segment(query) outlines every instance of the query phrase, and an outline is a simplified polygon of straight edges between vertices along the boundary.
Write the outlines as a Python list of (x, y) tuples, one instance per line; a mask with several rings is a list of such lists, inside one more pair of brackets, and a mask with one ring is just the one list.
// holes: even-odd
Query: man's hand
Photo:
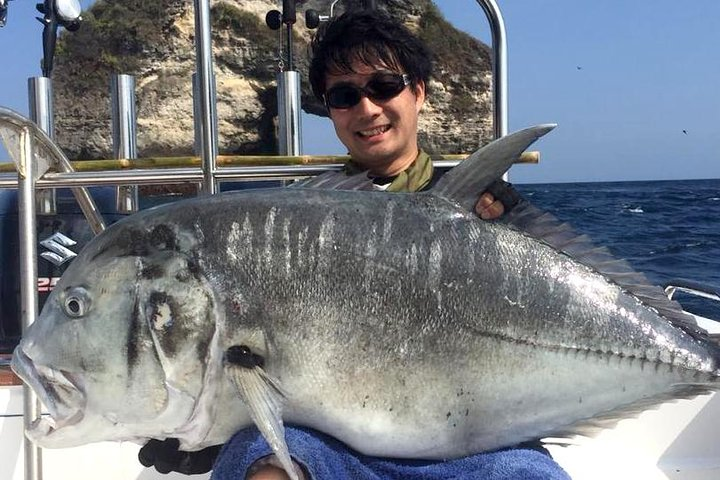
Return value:
[(138, 458), (141, 464), (146, 467), (154, 467), (160, 473), (166, 474), (173, 471), (188, 475), (205, 473), (210, 471), (220, 450), (223, 445), (217, 445), (206, 448), (202, 450), (192, 452), (180, 451), (178, 439), (171, 438), (161, 441), (152, 439), (141, 448), (138, 454)]
[(521, 198), (518, 192), (508, 183), (501, 180), (498, 180), (491, 184), (488, 188), (481, 196), (476, 204), (475, 209), (476, 213), (484, 220), (493, 220), (498, 218), (505, 213), (510, 211), (519, 202)]
[(505, 211), (503, 204), (498, 200), (489, 192), (484, 192), (476, 204), (475, 209), (476, 213), (484, 220), (493, 220), (502, 216)]
[[(249, 468), (246, 479), (249, 480), (289, 480), (290, 478), (283, 468), (280, 462), (274, 454), (256, 460)], [(305, 480), (310, 477), (293, 459), (292, 463), (298, 479)]]

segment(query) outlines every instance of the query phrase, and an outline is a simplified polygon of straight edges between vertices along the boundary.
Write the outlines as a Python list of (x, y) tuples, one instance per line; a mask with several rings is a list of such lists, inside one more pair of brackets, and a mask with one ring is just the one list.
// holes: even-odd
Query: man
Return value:
[[(321, 31), (312, 46), (313, 55), (309, 76), (314, 94), (325, 102), (338, 137), (347, 148), (352, 159), (343, 172), (328, 173), (307, 183), (321, 187), (369, 189), (403, 192), (419, 191), (430, 186), (435, 178), (432, 162), (427, 154), (419, 149), (417, 142), (418, 117), (425, 101), (431, 69), (430, 55), (424, 44), (403, 26), (378, 11), (372, 10), (346, 14), (334, 20)], [(448, 462), (397, 461), (363, 456), (324, 434), (307, 429), (288, 427), (286, 439), (300, 478), (324, 479), (329, 478), (478, 478), (567, 479), (566, 474), (546, 455), (536, 450), (518, 449), (475, 456)], [(256, 428), (249, 428), (238, 433), (225, 447), (214, 466), (213, 479), (244, 478), (251, 480), (279, 480), (288, 478)], [(143, 464), (155, 464), (158, 469), (192, 472), (206, 471), (217, 453), (217, 448), (166, 460), (152, 451), (168, 446), (161, 442), (150, 442), (141, 452)], [(505, 207), (493, 194), (485, 192), (477, 203), (476, 211), (482, 218), (493, 219), (503, 214)], [(518, 196), (504, 184), (499, 184), (494, 191), (505, 199), (510, 208)]]
[[(427, 188), (433, 180), (433, 165), (427, 154), (419, 149), (417, 139), (418, 118), (425, 101), (432, 66), (430, 53), (422, 42), (401, 25), (375, 10), (370, 10), (342, 16), (329, 24), (318, 34), (312, 45), (313, 54), (309, 74), (313, 93), (325, 103), (338, 137), (347, 148), (352, 159), (343, 173), (349, 176), (365, 173), (378, 188), (389, 191), (417, 191)], [(484, 219), (498, 218), (504, 211), (504, 205), (490, 193), (484, 193), (477, 205), (476, 211)], [(517, 195), (498, 186), (497, 191), (507, 197), (510, 204), (517, 201)]]

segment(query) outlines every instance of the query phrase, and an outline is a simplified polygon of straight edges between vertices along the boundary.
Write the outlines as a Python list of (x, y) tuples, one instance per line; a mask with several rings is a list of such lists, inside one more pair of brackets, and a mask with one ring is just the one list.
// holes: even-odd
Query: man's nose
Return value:
[(366, 95), (363, 95), (360, 100), (360, 101), (356, 107), (358, 111), (367, 114), (376, 114), (382, 112), (382, 106), (378, 103), (376, 103)]

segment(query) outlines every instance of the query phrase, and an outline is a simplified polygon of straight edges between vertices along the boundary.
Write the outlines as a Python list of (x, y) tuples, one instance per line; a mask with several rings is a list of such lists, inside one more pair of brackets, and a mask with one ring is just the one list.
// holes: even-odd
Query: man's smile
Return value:
[(384, 125), (376, 127), (370, 129), (362, 130), (358, 131), (357, 134), (362, 137), (366, 138), (375, 136), (384, 133), (390, 129), (390, 125)]

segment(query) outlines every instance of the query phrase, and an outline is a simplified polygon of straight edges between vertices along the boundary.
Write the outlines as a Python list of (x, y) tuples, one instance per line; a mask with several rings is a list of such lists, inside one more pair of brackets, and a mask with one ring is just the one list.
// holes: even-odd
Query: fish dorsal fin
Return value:
[(673, 325), (696, 337), (708, 338), (706, 331), (699, 327), (693, 317), (682, 310), (681, 306), (676, 302), (668, 299), (663, 289), (650, 283), (644, 274), (634, 270), (627, 261), (614, 257), (607, 248), (595, 246), (588, 236), (577, 234), (568, 223), (563, 223), (551, 214), (536, 207), (523, 198), (510, 212), (501, 217), (499, 221), (515, 228), (565, 254), (596, 271), (636, 297), (646, 305), (653, 308)]
[(531, 144), (554, 128), (556, 124), (545, 124), (527, 128), (500, 138), (480, 148), (442, 177), (431, 191), (435, 195), (451, 201), (469, 210), (473, 210), (479, 196), (487, 189), (490, 184), (501, 177)]

